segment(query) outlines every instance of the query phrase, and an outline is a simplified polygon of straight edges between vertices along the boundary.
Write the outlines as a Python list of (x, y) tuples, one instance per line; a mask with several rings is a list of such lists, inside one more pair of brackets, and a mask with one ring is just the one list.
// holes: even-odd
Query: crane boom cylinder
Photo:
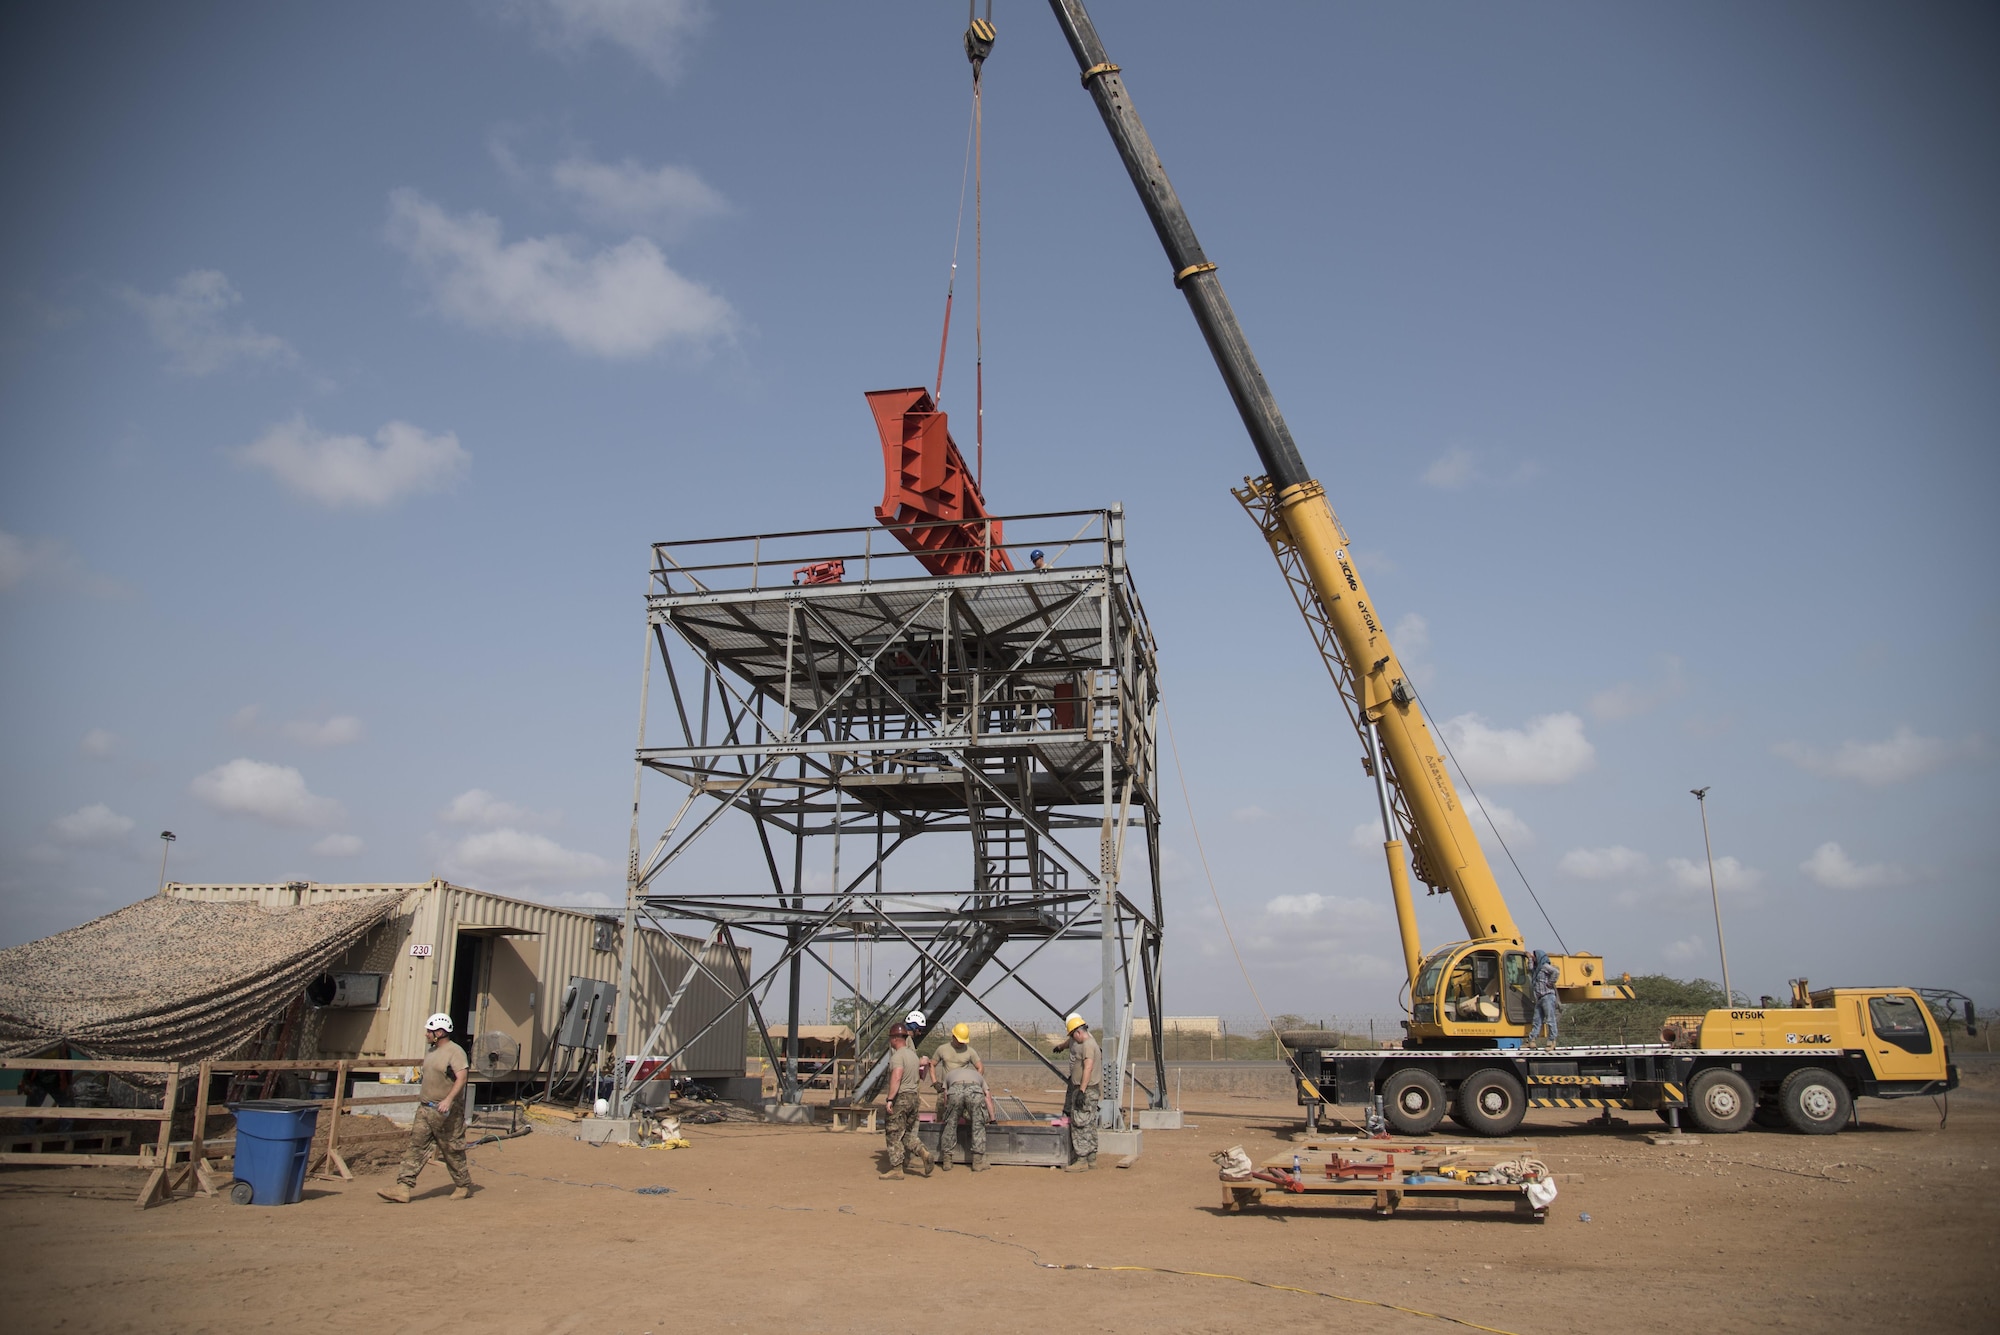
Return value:
[(1269, 477), (1280, 490), (1310, 480), (1305, 465), (1220, 282), (1215, 266), (1207, 260), (1181, 203), (1120, 78), (1119, 67), (1110, 61), (1087, 13), (1079, 0), (1051, 0), (1051, 7), (1069, 43), (1090, 92), (1172, 265), (1176, 283), (1185, 296)]

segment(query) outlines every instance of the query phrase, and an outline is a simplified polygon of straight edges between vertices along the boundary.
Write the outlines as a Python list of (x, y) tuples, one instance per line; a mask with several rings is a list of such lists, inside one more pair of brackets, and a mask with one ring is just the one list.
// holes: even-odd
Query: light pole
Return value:
[(1733, 1007), (1733, 992), (1731, 988), (1727, 960), (1714, 867), (1714, 862), (1706, 818), (1705, 797), (1710, 788), (1706, 787), (1690, 790), (1691, 794), (1696, 797), (1701, 813), (1704, 841), (1721, 961), (1722, 978), (1725, 994), (1725, 1008)]
[(161, 867), (159, 893), (163, 896), (166, 886), (166, 875), (167, 857), (170, 846), (176, 839), (176, 835), (171, 831), (161, 831), (159, 837), (162, 842), (162, 862)]

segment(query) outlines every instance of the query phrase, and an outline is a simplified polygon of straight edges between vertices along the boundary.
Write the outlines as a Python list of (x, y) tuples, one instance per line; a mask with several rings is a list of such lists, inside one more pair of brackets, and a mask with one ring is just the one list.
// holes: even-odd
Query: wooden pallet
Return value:
[(1293, 1152), (1268, 1159), (1259, 1167), (1289, 1175), (1297, 1158), (1301, 1191), (1260, 1179), (1247, 1183), (1224, 1181), (1222, 1206), (1226, 1213), (1239, 1213), (1248, 1206), (1303, 1205), (1309, 1198), (1323, 1201), (1371, 1196), (1374, 1214), (1390, 1216), (1409, 1198), (1438, 1198), (1512, 1204), (1515, 1213), (1544, 1222), (1547, 1208), (1534, 1206), (1521, 1185), (1481, 1185), (1463, 1182), (1410, 1182), (1410, 1175), (1426, 1176), (1445, 1164), (1479, 1170), (1501, 1161), (1534, 1156), (1535, 1146), (1527, 1141), (1389, 1140), (1307, 1140)]

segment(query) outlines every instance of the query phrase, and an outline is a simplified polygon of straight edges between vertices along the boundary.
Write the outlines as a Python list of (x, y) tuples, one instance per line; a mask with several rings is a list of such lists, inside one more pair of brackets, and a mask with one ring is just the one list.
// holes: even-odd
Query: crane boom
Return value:
[(1187, 300), (1263, 464), (1265, 477), (1251, 482), (1268, 518), (1266, 533), (1281, 561), (1294, 560), (1329, 635), (1357, 727), (1381, 787), (1387, 853), (1405, 960), (1414, 986), (1421, 956), (1401, 844), (1387, 784), (1393, 783), (1408, 827), (1416, 871), (1434, 892), (1449, 893), (1472, 940), (1519, 947), (1522, 941), (1428, 725), (1351, 557), (1350, 547), (1320, 484), (1311, 477), (1230, 305), (1214, 264), (1207, 259), (1114, 64), (1110, 60), (1081, 0), (1049, 0), (1090, 92), (1173, 267), (1175, 283)]

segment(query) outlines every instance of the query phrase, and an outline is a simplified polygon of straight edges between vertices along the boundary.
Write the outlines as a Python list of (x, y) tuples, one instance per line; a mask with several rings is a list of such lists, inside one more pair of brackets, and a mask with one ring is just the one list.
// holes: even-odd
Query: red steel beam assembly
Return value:
[(866, 393), (881, 438), (884, 457), (884, 495), (875, 515), (934, 576), (954, 576), (1014, 570), (1003, 545), (1002, 522), (989, 517), (976, 481), (949, 432), (947, 416), (922, 386)]

